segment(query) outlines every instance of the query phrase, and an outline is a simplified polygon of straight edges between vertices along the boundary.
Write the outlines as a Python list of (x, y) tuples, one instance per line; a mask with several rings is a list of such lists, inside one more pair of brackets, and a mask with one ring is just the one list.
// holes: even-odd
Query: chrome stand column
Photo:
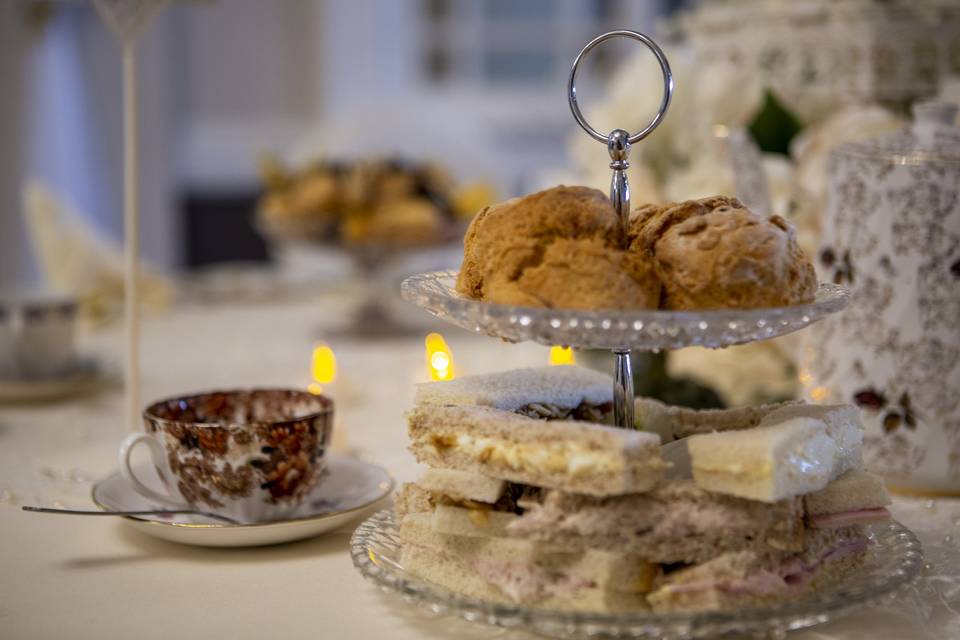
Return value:
[(615, 423), (616, 427), (631, 429), (635, 428), (634, 417), (634, 388), (630, 356), (631, 350), (615, 350), (616, 358), (614, 385), (614, 411)]
[[(669, 106), (674, 88), (672, 73), (665, 55), (658, 45), (646, 35), (631, 30), (617, 30), (600, 35), (587, 44), (575, 58), (568, 81), (568, 100), (571, 111), (578, 124), (593, 138), (599, 142), (606, 143), (611, 160), (610, 167), (613, 171), (610, 189), (610, 199), (620, 221), (623, 241), (626, 242), (630, 213), (630, 192), (626, 170), (630, 167), (628, 161), (631, 145), (643, 139), (659, 125)], [(604, 135), (587, 123), (577, 103), (576, 76), (580, 63), (589, 52), (599, 44), (614, 38), (629, 38), (643, 43), (656, 57), (663, 75), (664, 91), (659, 109), (647, 126), (633, 134), (621, 129), (615, 129), (608, 135)], [(614, 386), (614, 405), (615, 425), (621, 428), (634, 429), (634, 391), (629, 348), (614, 349), (616, 356), (616, 366)]]

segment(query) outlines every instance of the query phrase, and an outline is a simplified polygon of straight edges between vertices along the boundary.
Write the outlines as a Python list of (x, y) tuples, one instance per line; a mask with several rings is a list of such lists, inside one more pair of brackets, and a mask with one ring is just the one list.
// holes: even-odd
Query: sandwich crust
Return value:
[(835, 514), (854, 511), (882, 509), (891, 504), (892, 500), (887, 492), (882, 479), (873, 474), (854, 469), (848, 471), (820, 491), (804, 495), (805, 508), (808, 516)]
[(612, 379), (608, 375), (581, 367), (573, 366), (555, 367), (547, 366), (460, 377), (450, 381), (429, 382), (417, 385), (415, 400), (416, 405), (478, 405), (494, 407), (506, 411), (518, 411), (533, 405), (553, 406), (560, 409), (573, 410), (585, 404), (597, 407), (613, 403)]
[(433, 511), (435, 504), (431, 493), (414, 483), (404, 483), (401, 487), (394, 495), (394, 515), (398, 523), (402, 521), (408, 515), (416, 513), (429, 513)]

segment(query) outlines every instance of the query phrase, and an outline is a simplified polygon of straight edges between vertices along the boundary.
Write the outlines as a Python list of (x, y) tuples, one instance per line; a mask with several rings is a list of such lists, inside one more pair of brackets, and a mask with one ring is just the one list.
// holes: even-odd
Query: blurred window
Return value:
[[(577, 51), (587, 40), (603, 31), (630, 23), (637, 12), (636, 0), (450, 0), (421, 0), (418, 18), (423, 26), (421, 75), (433, 85), (447, 87), (497, 87), (553, 85), (568, 72), (572, 52)], [(612, 60), (604, 60), (609, 51), (601, 48), (595, 54), (596, 69), (601, 73), (609, 69)]]

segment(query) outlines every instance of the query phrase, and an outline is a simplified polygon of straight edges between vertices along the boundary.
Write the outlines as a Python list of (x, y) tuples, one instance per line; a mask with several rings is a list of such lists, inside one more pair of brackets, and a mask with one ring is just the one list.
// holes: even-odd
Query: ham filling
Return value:
[(882, 521), (888, 519), (890, 515), (889, 511), (883, 507), (862, 509), (826, 514), (808, 515), (808, 522), (810, 527), (815, 528), (836, 528)]
[(476, 557), (469, 560), (470, 566), (489, 583), (496, 587), (515, 602), (528, 602), (541, 599), (546, 596), (555, 595), (570, 595), (581, 589), (595, 587), (594, 582), (578, 576), (548, 572), (531, 562), (517, 562), (501, 561), (489, 558)]
[(708, 580), (668, 585), (669, 590), (674, 593), (694, 593), (715, 589), (726, 593), (738, 595), (750, 594), (755, 595), (769, 595), (791, 590), (800, 590), (807, 585), (823, 565), (862, 551), (867, 545), (868, 541), (864, 538), (841, 540), (837, 545), (823, 550), (813, 561), (806, 561), (798, 556), (785, 561), (778, 568), (757, 570), (738, 580)]

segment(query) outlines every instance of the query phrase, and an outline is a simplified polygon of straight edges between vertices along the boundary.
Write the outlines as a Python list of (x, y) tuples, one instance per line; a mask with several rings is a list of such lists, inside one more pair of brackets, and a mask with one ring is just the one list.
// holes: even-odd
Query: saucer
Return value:
[[(331, 455), (327, 461), (327, 470), (321, 481), (304, 500), (290, 518), (262, 523), (246, 524), (227, 524), (197, 515), (150, 516), (122, 517), (124, 522), (143, 533), (177, 543), (217, 547), (232, 547), (270, 545), (312, 537), (338, 528), (373, 511), (392, 491), (395, 483), (384, 468), (358, 459)], [(93, 486), (92, 500), (101, 510), (110, 511), (161, 508), (137, 493), (118, 471)], [(156, 475), (144, 465), (144, 472), (138, 476), (148, 479)]]
[(36, 402), (52, 400), (86, 393), (106, 383), (109, 377), (103, 367), (94, 359), (80, 359), (68, 370), (59, 375), (33, 378), (10, 378), (0, 377), (0, 402)]

